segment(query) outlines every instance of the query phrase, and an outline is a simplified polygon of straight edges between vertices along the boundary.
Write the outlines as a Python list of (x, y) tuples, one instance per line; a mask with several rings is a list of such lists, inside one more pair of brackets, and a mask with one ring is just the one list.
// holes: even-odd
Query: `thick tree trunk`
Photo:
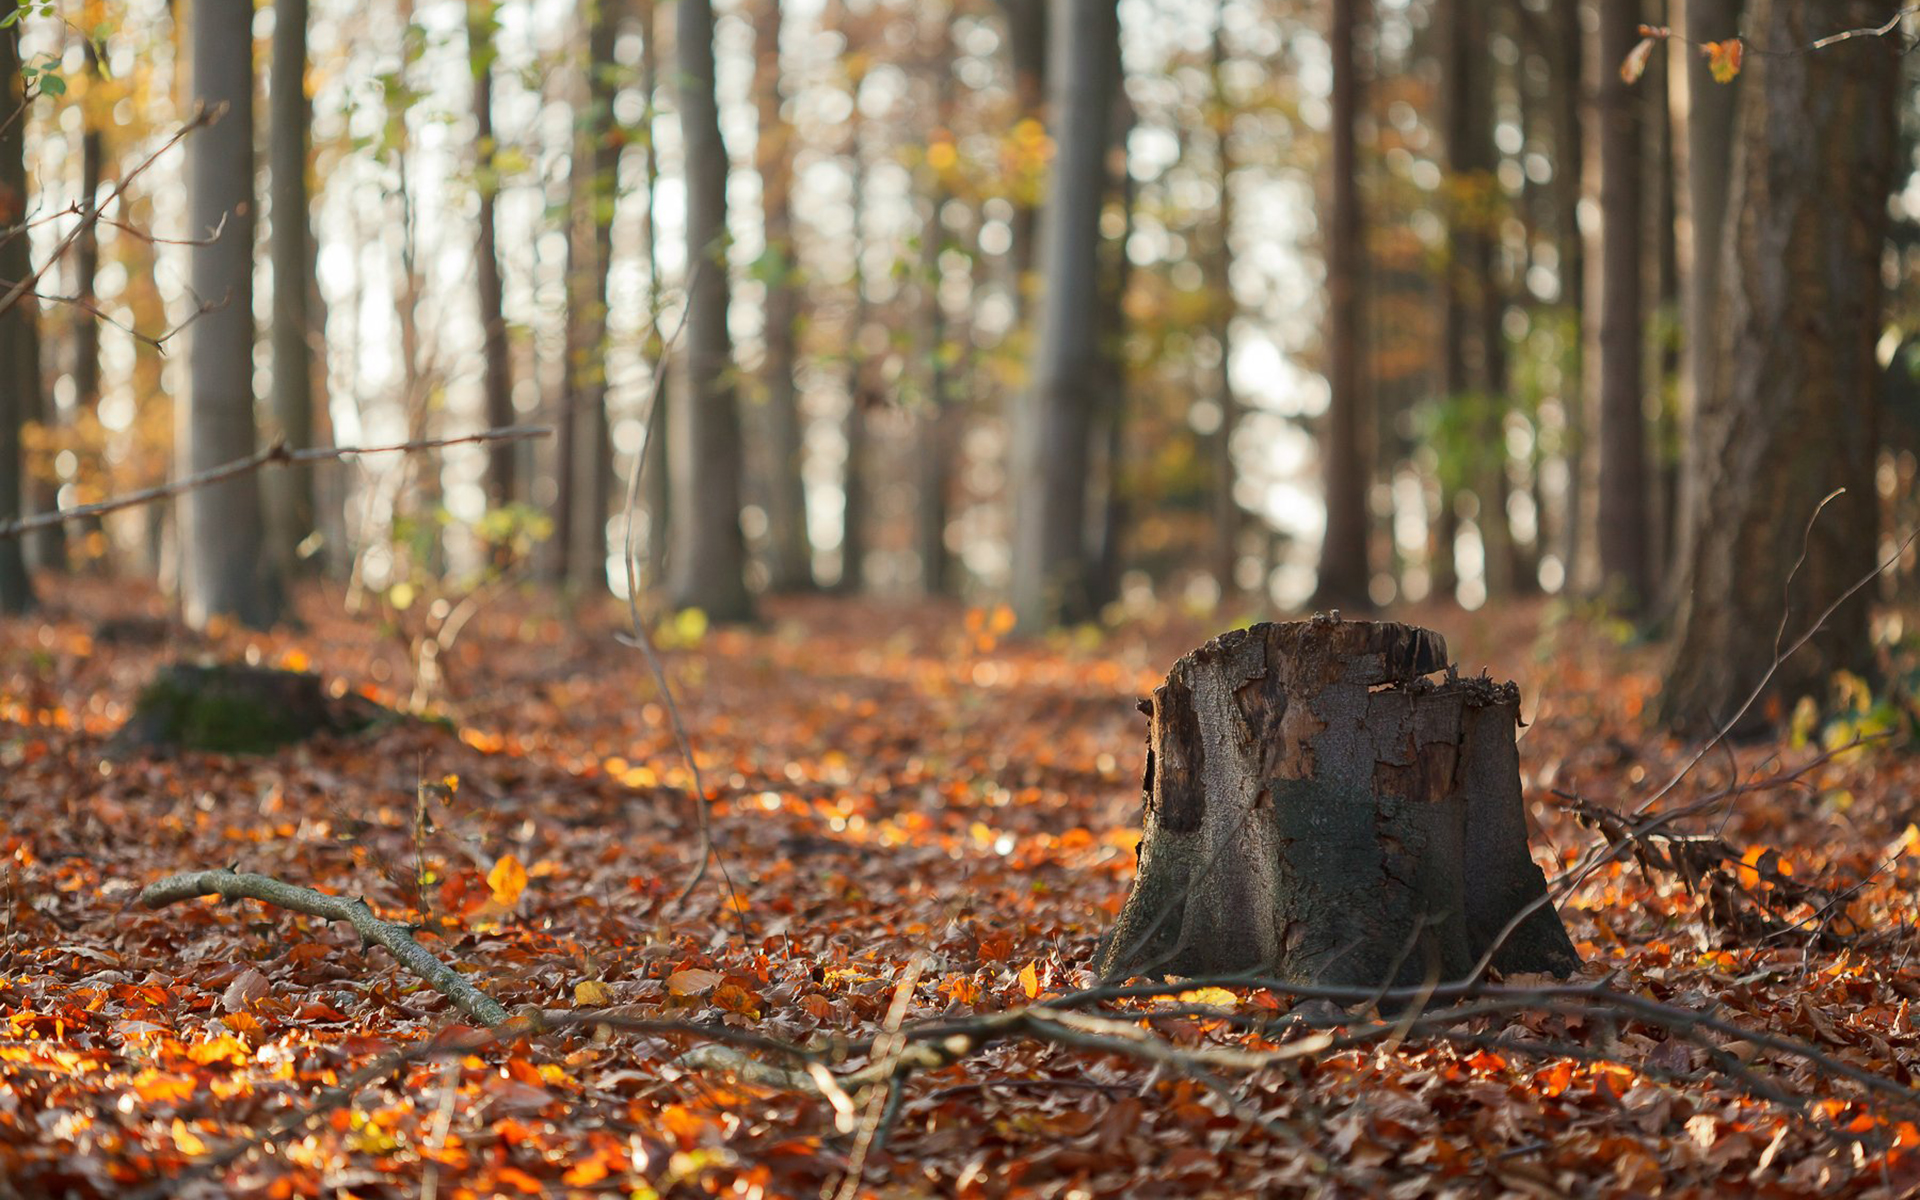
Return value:
[[(251, 35), (253, 8), (247, 0), (201, 0), (190, 16), (190, 93), (199, 104), (227, 106), (221, 119), (187, 140), (188, 230), (198, 238), (220, 228), (220, 236), (191, 250), (191, 292), (214, 305), (186, 329), (189, 388), (177, 411), (177, 446), (183, 473), (193, 474), (256, 452), (255, 398), (253, 388), (254, 119)], [(201, 629), (214, 615), (231, 615), (250, 627), (265, 628), (280, 614), (280, 593), (271, 557), (261, 553), (264, 532), (259, 476), (250, 473), (183, 495), (177, 505), (183, 557), (182, 590), (188, 624)]]
[(1103, 977), (1269, 972), (1290, 980), (1357, 986), (1461, 980), (1487, 955), (1500, 971), (1570, 973), (1579, 962), (1528, 851), (1515, 741), (1519, 699), (1515, 685), (1454, 676), (1441, 636), (1419, 627), (1319, 618), (1225, 633), (1179, 660), (1150, 702), (1143, 838), (1133, 891), (1095, 959)]
[(765, 287), (765, 346), (764, 367), (768, 537), (767, 550), (768, 588), (779, 594), (813, 589), (812, 545), (808, 533), (802, 466), (803, 433), (795, 376), (801, 292), (792, 218), (793, 132), (781, 111), (784, 100), (780, 54), (782, 0), (760, 0), (754, 16), (758, 114), (755, 166), (760, 177), (765, 247), (760, 273)]
[(1332, 214), (1327, 246), (1329, 305), (1328, 329), (1330, 402), (1323, 451), (1327, 517), (1316, 598), (1323, 607), (1361, 607), (1370, 603), (1366, 464), (1362, 447), (1363, 409), (1366, 401), (1362, 339), (1364, 237), (1356, 133), (1362, 98), (1354, 39), (1365, 0), (1336, 0), (1332, 6), (1331, 47), (1333, 55), (1332, 174)]
[[(1788, 643), (1874, 567), (1879, 524), (1875, 479), (1882, 296), (1881, 270), (1899, 99), (1900, 44), (1885, 38), (1855, 38), (1808, 54), (1749, 56), (1741, 93), (1715, 368), (1696, 420), (1700, 477), (1691, 493), (1689, 587), (1681, 601), (1678, 651), (1662, 697), (1662, 718), (1670, 727), (1705, 730), (1730, 720), (1767, 671), (1785, 589)], [(1786, 660), (1735, 733), (1753, 732), (1787, 714), (1801, 696), (1823, 698), (1832, 672), (1872, 673), (1868, 596), (1863, 590), (1839, 608), (1808, 646)], [(1757, 46), (1797, 46), (1842, 29), (1881, 25), (1894, 13), (1894, 0), (1832, 0), (1809, 4), (1757, 0), (1747, 28)], [(1822, 497), (1844, 486), (1840, 494), (1807, 530)]]
[(684, 384), (673, 393), (677, 402), (669, 421), (673, 483), (671, 598), (675, 607), (698, 607), (715, 621), (743, 621), (753, 617), (753, 603), (744, 583), (745, 548), (739, 519), (743, 445), (735, 389), (729, 377), (733, 368), (728, 319), (730, 287), (726, 231), (728, 157), (719, 126), (713, 47), (714, 16), (710, 0), (678, 0), (676, 42), (680, 109), (686, 160), (688, 295)]
[(1097, 300), (1099, 228), (1107, 181), (1106, 163), (1117, 63), (1118, 20), (1113, 0), (1063, 0), (1053, 8), (1051, 82), (1056, 151), (1042, 239), (1045, 287), (1039, 320), (1031, 392), (1020, 407), (1014, 451), (1017, 514), (1013, 546), (1012, 606), (1024, 630), (1039, 631), (1090, 616), (1085, 538), (1091, 423), (1101, 352)]
[[(501, 269), (497, 245), (496, 214), (499, 185), (492, 108), (492, 68), (496, 53), (493, 41), (498, 26), (494, 0), (469, 0), (467, 20), (468, 54), (473, 84), (472, 105), (475, 122), (476, 178), (479, 206), (477, 222), (476, 263), (477, 301), (482, 340), (484, 419), (492, 428), (513, 425), (512, 387)], [(485, 487), (490, 505), (503, 506), (516, 500), (516, 443), (499, 441), (490, 448)]]

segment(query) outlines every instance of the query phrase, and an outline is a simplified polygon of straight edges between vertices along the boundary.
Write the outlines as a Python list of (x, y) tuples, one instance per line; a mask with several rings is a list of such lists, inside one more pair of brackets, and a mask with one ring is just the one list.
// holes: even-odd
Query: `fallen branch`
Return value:
[(278, 439), (255, 453), (173, 481), (99, 502), (16, 519), (0, 524), (0, 541), (40, 529), (156, 502), (267, 467), (331, 461), (366, 455), (428, 450), (463, 444), (522, 440), (547, 436), (552, 429), (541, 426), (513, 426), (484, 430), (472, 434), (375, 446), (292, 449)]
[(329, 895), (263, 875), (220, 869), (177, 874), (157, 881), (143, 890), (138, 899), (148, 909), (160, 909), (180, 901), (215, 894), (229, 899), (250, 898), (288, 910), (352, 925), (365, 945), (378, 944), (467, 1015), (489, 1027), (499, 1026), (510, 1016), (504, 1008), (418, 944), (408, 926), (379, 918), (361, 898)]

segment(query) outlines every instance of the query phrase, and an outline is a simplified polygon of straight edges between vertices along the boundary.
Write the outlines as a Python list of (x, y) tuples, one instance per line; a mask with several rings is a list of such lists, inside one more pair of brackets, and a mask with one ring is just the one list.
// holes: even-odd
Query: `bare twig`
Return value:
[(506, 1022), (508, 1011), (418, 944), (407, 926), (377, 917), (363, 899), (330, 895), (263, 875), (217, 869), (177, 874), (152, 883), (140, 893), (139, 902), (149, 909), (159, 909), (186, 899), (212, 895), (228, 898), (252, 898), (281, 908), (352, 925), (365, 944), (378, 944), (388, 950), (396, 959), (470, 1017), (490, 1027)]
[(463, 444), (521, 440), (548, 436), (552, 429), (541, 426), (514, 426), (486, 430), (464, 435), (373, 446), (319, 447), (296, 450), (277, 440), (253, 454), (173, 481), (96, 503), (16, 519), (0, 524), (0, 540), (16, 537), (43, 528), (157, 502), (272, 465), (288, 465), (329, 461), (368, 455), (421, 451)]
[(111, 192), (70, 230), (33, 271), (13, 285), (0, 299), (0, 313), (6, 313), (29, 292), (35, 289), (44, 275), (79, 239), (98, 219), (97, 213), (121, 199), (129, 185), (170, 149), (194, 131), (211, 124), (225, 114), (228, 106), (222, 103), (211, 108), (201, 105), (189, 120), (181, 126), (148, 156), (115, 182)]

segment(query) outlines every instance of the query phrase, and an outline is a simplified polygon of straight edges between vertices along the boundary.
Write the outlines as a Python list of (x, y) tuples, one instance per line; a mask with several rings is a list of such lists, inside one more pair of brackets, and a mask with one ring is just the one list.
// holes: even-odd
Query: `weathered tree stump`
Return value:
[[(1133, 890), (1095, 961), (1104, 978), (1263, 972), (1293, 981), (1368, 988), (1462, 979), (1493, 948), (1492, 966), (1503, 972), (1571, 973), (1580, 963), (1528, 852), (1515, 738), (1519, 698), (1515, 684), (1456, 677), (1439, 634), (1413, 626), (1318, 617), (1308, 621), (1259, 625), (1221, 635), (1180, 659), (1143, 709), (1149, 716), (1143, 832)], [(1503, 930), (1531, 905), (1533, 909), (1502, 939)]]
[(164, 666), (140, 693), (133, 715), (112, 737), (110, 752), (190, 750), (232, 754), (260, 753), (322, 733), (352, 733), (396, 714), (354, 693), (330, 698), (319, 675), (238, 664), (190, 665), (177, 663)]

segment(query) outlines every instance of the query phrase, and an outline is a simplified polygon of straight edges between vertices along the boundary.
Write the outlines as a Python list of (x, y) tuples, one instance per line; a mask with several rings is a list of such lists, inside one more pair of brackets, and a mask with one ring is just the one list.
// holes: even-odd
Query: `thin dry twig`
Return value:
[(372, 446), (320, 447), (294, 450), (278, 439), (251, 455), (163, 484), (92, 504), (14, 519), (0, 524), (0, 540), (21, 536), (34, 530), (165, 500), (195, 489), (221, 482), (268, 466), (323, 462), (368, 455), (422, 451), (464, 444), (521, 440), (548, 436), (552, 429), (542, 426), (510, 426), (456, 436)]

